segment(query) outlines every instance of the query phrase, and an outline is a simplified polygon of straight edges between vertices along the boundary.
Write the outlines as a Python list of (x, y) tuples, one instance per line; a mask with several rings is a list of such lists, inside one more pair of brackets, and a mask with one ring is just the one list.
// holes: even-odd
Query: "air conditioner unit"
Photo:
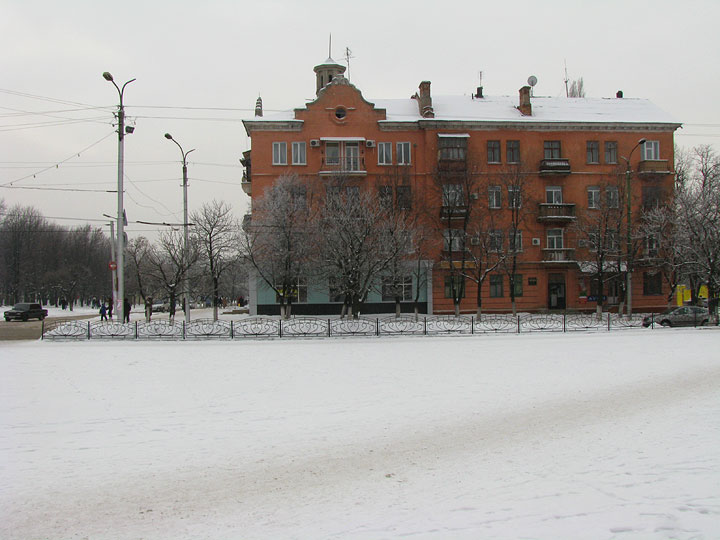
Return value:
[(375, 141), (373, 140), (366, 140), (365, 143), (367, 148), (374, 148), (376, 145)]
[(535, 246), (539, 246), (541, 245), (541, 241), (540, 238), (532, 238), (532, 245)]
[(471, 193), (471, 198), (474, 200), (478, 200), (479, 196), (479, 194), (475, 192), (473, 193)]
[(579, 239), (578, 242), (578, 246), (579, 248), (583, 248), (587, 247), (588, 243), (587, 240), (583, 239)]
[(480, 239), (478, 236), (475, 236), (471, 237), (471, 245), (480, 245)]
[(310, 139), (310, 146), (313, 147), (319, 147), (320, 145), (320, 140), (316, 139), (312, 139), (311, 141)]

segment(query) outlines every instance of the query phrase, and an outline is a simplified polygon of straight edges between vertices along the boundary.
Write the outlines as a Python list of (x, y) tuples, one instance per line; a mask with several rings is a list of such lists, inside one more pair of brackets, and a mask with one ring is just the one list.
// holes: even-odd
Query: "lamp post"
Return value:
[(626, 285), (627, 315), (629, 319), (632, 314), (632, 261), (631, 218), (632, 214), (631, 203), (632, 203), (631, 192), (631, 165), (630, 161), (633, 153), (638, 147), (646, 142), (646, 138), (641, 138), (632, 149), (628, 157), (623, 159), (626, 161), (626, 183), (627, 221), (627, 226), (626, 247), (627, 251), (626, 270)]
[[(184, 239), (183, 264), (185, 268), (186, 273), (188, 269), (189, 232), (187, 194), (187, 155), (196, 149), (185, 152), (180, 144), (173, 138), (171, 134), (165, 133), (165, 138), (174, 142), (179, 148), (181, 152), (182, 158), (183, 186), (183, 217)], [(190, 323), (189, 286), (189, 282), (187, 274), (184, 281), (184, 304), (185, 322)]]
[[(125, 87), (137, 79), (132, 79), (126, 82), (120, 88), (114, 81), (112, 75), (108, 72), (103, 72), (103, 77), (106, 81), (111, 82), (118, 92), (119, 98), (119, 104), (117, 116), (118, 120), (118, 182), (117, 237), (117, 296), (115, 299), (116, 313), (121, 315), (124, 321), (124, 236), (124, 211), (123, 190), (124, 168), (124, 136), (126, 131), (125, 124), (125, 117), (123, 101), (123, 95)], [(133, 129), (128, 129), (127, 132), (131, 133)]]

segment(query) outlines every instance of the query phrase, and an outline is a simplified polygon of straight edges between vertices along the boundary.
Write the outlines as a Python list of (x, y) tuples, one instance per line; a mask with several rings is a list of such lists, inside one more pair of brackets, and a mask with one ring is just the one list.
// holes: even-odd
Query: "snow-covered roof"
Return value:
[[(635, 98), (577, 98), (555, 97), (531, 97), (532, 116), (523, 116), (517, 108), (519, 100), (517, 96), (491, 96), (473, 99), (470, 95), (460, 96), (432, 96), (434, 119), (423, 118), (420, 114), (417, 100), (409, 98), (403, 99), (367, 99), (378, 108), (385, 109), (387, 116), (385, 122), (416, 122), (421, 120), (502, 123), (589, 123), (606, 124), (617, 123), (670, 124), (679, 127), (679, 122), (648, 100)], [(247, 120), (257, 122), (267, 122), (290, 121), (295, 119), (295, 110), (289, 110)]]

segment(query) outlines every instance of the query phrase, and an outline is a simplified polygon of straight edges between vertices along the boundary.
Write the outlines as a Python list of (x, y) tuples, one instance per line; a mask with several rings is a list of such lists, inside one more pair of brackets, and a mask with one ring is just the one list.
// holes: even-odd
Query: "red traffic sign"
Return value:
[(108, 265), (110, 270), (116, 270), (117, 268), (117, 263), (114, 261), (110, 261)]

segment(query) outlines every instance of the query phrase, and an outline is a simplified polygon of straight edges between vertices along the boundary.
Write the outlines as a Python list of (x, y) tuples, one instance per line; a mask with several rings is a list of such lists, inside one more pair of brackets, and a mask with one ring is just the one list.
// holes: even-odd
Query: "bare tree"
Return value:
[(267, 286), (274, 291), (280, 304), (281, 314), (285, 319), (290, 317), (292, 304), (300, 292), (300, 281), (307, 280), (314, 265), (317, 250), (314, 203), (308, 184), (295, 175), (285, 175), (278, 178), (260, 199), (254, 202), (252, 217), (249, 223), (244, 224), (240, 240), (243, 255)]
[(588, 189), (588, 210), (577, 210), (577, 220), (571, 229), (576, 233), (579, 248), (584, 245), (585, 271), (590, 273), (592, 277), (591, 295), (596, 297), (596, 308), (597, 316), (602, 317), (606, 282), (611, 279), (617, 279), (619, 272), (619, 263), (621, 256), (621, 233), (623, 221), (623, 210), (620, 204), (620, 189), (616, 177), (611, 176)]
[(199, 211), (193, 213), (190, 218), (194, 225), (194, 234), (197, 238), (197, 243), (202, 252), (200, 259), (207, 275), (211, 281), (213, 304), (213, 319), (217, 321), (218, 315), (219, 293), (221, 278), (236, 258), (238, 225), (232, 215), (232, 211), (229, 205), (224, 202), (214, 200), (210, 203), (206, 203)]
[(584, 98), (586, 94), (585, 91), (583, 78), (581, 76), (580, 78), (572, 81), (568, 93), (568, 97), (575, 98)]
[(170, 319), (174, 319), (178, 295), (188, 274), (190, 268), (196, 263), (198, 256), (198, 249), (192, 242), (189, 250), (188, 257), (184, 257), (185, 248), (183, 235), (180, 231), (173, 229), (161, 234), (158, 244), (149, 250), (147, 256), (149, 275), (156, 288), (164, 291), (168, 295), (170, 306)]

